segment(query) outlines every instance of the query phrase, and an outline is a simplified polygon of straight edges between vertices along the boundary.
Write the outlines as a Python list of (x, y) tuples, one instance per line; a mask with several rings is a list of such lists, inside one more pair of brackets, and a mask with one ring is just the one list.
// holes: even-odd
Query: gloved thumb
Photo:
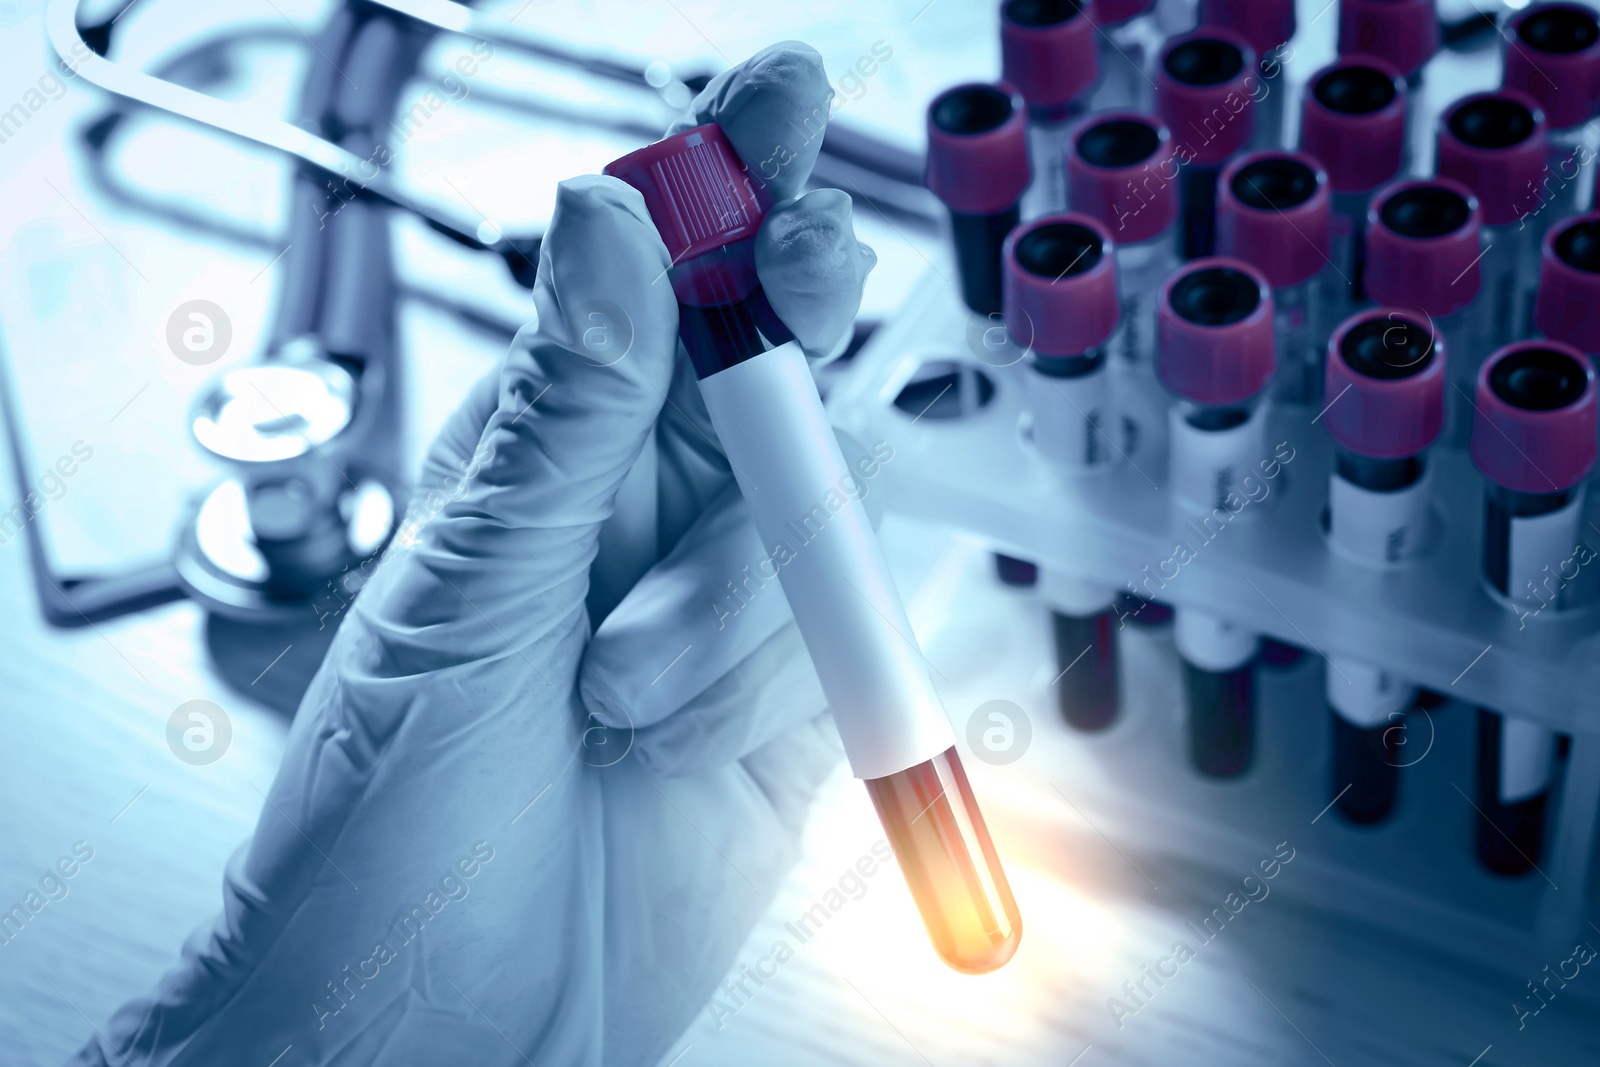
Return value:
[(414, 563), (405, 580), (381, 582), (357, 603), (388, 644), (391, 657), (403, 650), (409, 670), (431, 670), (513, 652), (526, 656), (528, 645), (580, 629), (588, 573), (600, 524), (610, 513), (618, 486), (642, 450), (666, 396), (676, 351), (677, 307), (667, 275), (668, 256), (637, 191), (612, 178), (588, 175), (561, 183), (551, 224), (543, 243), (534, 294), (538, 321), (517, 334), (500, 375), (495, 408), (485, 424), (474, 457), (476, 476), (426, 524), (408, 549)]

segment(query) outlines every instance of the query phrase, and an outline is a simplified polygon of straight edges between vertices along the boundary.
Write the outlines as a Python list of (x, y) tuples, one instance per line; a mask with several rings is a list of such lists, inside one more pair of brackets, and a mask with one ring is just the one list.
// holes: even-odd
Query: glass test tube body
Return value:
[[(972, 974), (992, 970), (1009, 960), (1022, 936), (1020, 915), (967, 780), (881, 549), (860, 500), (846, 496), (843, 507), (823, 520), (816, 516), (851, 478), (799, 347), (792, 342), (762, 352), (753, 319), (729, 329), (727, 320), (741, 317), (740, 309), (684, 309), (680, 313), (685, 346), (694, 355), (708, 412), (748, 503), (756, 529), (778, 565), (780, 580), (835, 716), (853, 771), (866, 783), (937, 952), (952, 967)], [(739, 347), (759, 353), (739, 359)]]
[(1432, 319), (1435, 330), (1444, 341), (1449, 355), (1447, 370), (1450, 383), (1447, 388), (1446, 421), (1443, 439), (1449, 447), (1466, 448), (1470, 440), (1474, 416), (1473, 397), (1478, 369), (1485, 356), (1492, 350), (1484, 344), (1481, 336), (1482, 314), (1473, 303), (1461, 310)]
[(1176, 225), (1147, 241), (1114, 245), (1121, 318), (1106, 347), (1111, 359), (1133, 375), (1132, 387), (1124, 393), (1125, 441), (1124, 448), (1129, 455), (1162, 453), (1166, 449), (1169, 397), (1156, 378), (1154, 368), (1157, 313), (1162, 285), (1179, 264)]
[[(1114, 591), (1046, 568), (1039, 579), (1041, 597), (1052, 606), (1052, 635), (1061, 672), (1055, 683), (1058, 704), (1064, 720), (1077, 730), (1094, 731), (1106, 728), (1115, 720), (1118, 706)], [(1032, 437), (1041, 453), (1064, 468), (1081, 473), (1105, 466), (1112, 458), (1108, 434), (1114, 433), (1106, 352), (1098, 349), (1075, 356), (1061, 357), (1034, 356), (1027, 373), (1033, 415)]]
[(1320, 401), (1322, 392), (1324, 341), (1327, 335), (1326, 322), (1322, 308), (1323, 283), (1320, 274), (1299, 284), (1278, 287), (1273, 290), (1274, 308), (1274, 329), (1277, 353), (1277, 380), (1274, 396), (1287, 403), (1314, 406)]
[[(1526, 336), (1529, 325), (1534, 281), (1538, 276), (1538, 237), (1533, 226), (1514, 222), (1503, 226), (1484, 226), (1482, 231), (1485, 250), (1479, 264), (1481, 279), (1479, 291), (1473, 305), (1479, 318), (1475, 326), (1481, 355)], [(1463, 383), (1463, 388), (1470, 390), (1469, 383)]]
[[(1492, 871), (1510, 876), (1525, 873), (1539, 862), (1550, 786), (1554, 771), (1556, 732), (1537, 723), (1480, 708), (1479, 719), (1477, 853), (1481, 862)], [(1564, 583), (1551, 575), (1572, 555), (1579, 538), (1582, 485), (1561, 492), (1526, 493), (1491, 484), (1486, 497), (1484, 541), (1485, 578), (1512, 602), (1519, 614), (1563, 607)]]
[[(1257, 635), (1216, 614), (1185, 606), (1175, 608), (1175, 640), (1181, 655), (1190, 759), (1196, 769), (1209, 777), (1230, 778), (1247, 773), (1254, 759), (1254, 662), (1259, 644)], [(1196, 404), (1181, 400), (1171, 408), (1169, 480), (1183, 505), (1196, 515), (1186, 525), (1202, 545), (1219, 535), (1240, 509), (1244, 481), (1265, 458), (1265, 406), (1256, 401), (1226, 407)]]
[(1082, 107), (1075, 104), (1063, 107), (1030, 106), (1028, 128), (1029, 154), (1034, 177), (1021, 202), (1021, 216), (1029, 219), (1063, 211), (1068, 207), (1064, 159), (1069, 134), (1074, 122), (1082, 113)]
[(1158, 47), (1161, 36), (1152, 15), (1147, 13), (1116, 24), (1100, 26), (1098, 46), (1099, 79), (1088, 95), (1086, 111), (1114, 110), (1148, 111), (1152, 105), (1153, 89), (1148, 72), (1150, 58)]
[(1367, 300), (1362, 284), (1365, 250), (1364, 234), (1367, 211), (1371, 198), (1371, 190), (1360, 192), (1332, 193), (1330, 200), (1330, 258), (1332, 266), (1321, 278), (1325, 299), (1324, 312), (1329, 323), (1341, 321), (1362, 307)]
[[(1386, 669), (1345, 657), (1329, 656), (1325, 679), (1326, 698), (1331, 713), (1333, 754), (1329, 787), (1339, 813), (1354, 823), (1368, 825), (1383, 821), (1392, 810), (1397, 799), (1400, 763), (1396, 726), (1415, 701), (1416, 688)], [(1329, 486), (1330, 539), (1347, 553), (1379, 565), (1396, 565), (1416, 550), (1422, 539), (1428, 513), (1428, 496), (1423, 455), (1381, 460), (1340, 448)]]

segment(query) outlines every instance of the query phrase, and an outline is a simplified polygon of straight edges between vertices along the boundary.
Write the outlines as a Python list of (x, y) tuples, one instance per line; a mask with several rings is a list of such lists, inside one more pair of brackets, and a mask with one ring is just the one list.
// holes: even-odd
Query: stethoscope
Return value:
[[(311, 65), (299, 107), (326, 136), (206, 94), (173, 79), (187, 66), (215, 60), (228, 41), (208, 40), (151, 75), (108, 58), (117, 22), (136, 0), (120, 0), (96, 22), (79, 17), (84, 0), (51, 0), (45, 16), (50, 45), (76, 75), (126, 103), (83, 131), (93, 183), (124, 206), (227, 239), (267, 245), (275, 240), (121, 186), (105, 162), (105, 147), (131, 106), (155, 110), (292, 158), (294, 197), (326, 200), (338, 210), (292, 215), (275, 318), (261, 358), (221, 374), (197, 395), (188, 418), (192, 440), (224, 471), (221, 479), (191, 503), (170, 556), (105, 575), (58, 575), (37, 522), (25, 526), (40, 609), (51, 625), (76, 628), (188, 597), (216, 615), (256, 623), (336, 624), (401, 527), (408, 490), (399, 455), (398, 355), (394, 309), (401, 297), (432, 299), (472, 328), (506, 338), (515, 328), (487, 313), (435, 296), (402, 290), (393, 273), (388, 213), (403, 210), (467, 249), (496, 255), (521, 286), (532, 286), (539, 257), (540, 233), (506, 233), (449, 205), (420, 199), (370, 160), (378, 132), (387, 125), (428, 41), (443, 32), (563, 65), (658, 98), (658, 121), (684, 106), (709, 77), (680, 78), (659, 61), (639, 68), (588, 52), (449, 0), (352, 0), (307, 41), (330, 62)], [(837, 186), (899, 222), (931, 229), (936, 214), (922, 183), (921, 157), (842, 124), (829, 126), (812, 184)], [(0, 401), (19, 485), (30, 469), (9, 374), (0, 373)], [(656, 137), (665, 123), (640, 116), (609, 123), (643, 142)], [(555, 105), (505, 99), (501, 105), (543, 113)]]

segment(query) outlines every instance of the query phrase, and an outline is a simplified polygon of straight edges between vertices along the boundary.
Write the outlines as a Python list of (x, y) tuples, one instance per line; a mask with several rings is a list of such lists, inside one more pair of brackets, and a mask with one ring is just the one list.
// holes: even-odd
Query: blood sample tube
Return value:
[(1179, 184), (1183, 256), (1190, 259), (1211, 255), (1215, 246), (1216, 185), (1220, 169), (1227, 159), (1250, 144), (1254, 131), (1254, 103), (1251, 86), (1258, 88), (1255, 54), (1243, 37), (1227, 29), (1209, 27), (1169, 41), (1161, 51), (1156, 78), (1156, 109), (1175, 139), (1174, 151), (1180, 165)]
[[(780, 580), (831, 707), (853, 772), (865, 782), (937, 952), (953, 968), (974, 974), (1002, 966), (1014, 953), (1022, 932), (1016, 904), (953, 744), (953, 736), (861, 500), (837, 492), (851, 478), (802, 351), (766, 303), (754, 269), (753, 240), (771, 200), (769, 191), (746, 170), (719, 128), (709, 123), (675, 135), (614, 161), (604, 169), (639, 191), (671, 258), (669, 277), (679, 304), (679, 334), (700, 380), (701, 393), (762, 541), (781, 560)], [(811, 514), (824, 499), (831, 513), (825, 525), (796, 546), (794, 516)]]
[(1288, 94), (1282, 63), (1286, 55), (1285, 46), (1297, 31), (1294, 0), (1203, 0), (1200, 6), (1201, 26), (1216, 26), (1234, 31), (1246, 39), (1256, 54), (1258, 88), (1251, 87), (1255, 97), (1255, 131), (1253, 146), (1260, 149), (1277, 148), (1283, 145), (1285, 104)]
[(1369, 296), (1381, 297), (1387, 304), (1414, 309), (1428, 315), (1435, 335), (1443, 338), (1452, 357), (1448, 365), (1446, 439), (1454, 447), (1465, 447), (1472, 424), (1472, 382), (1485, 351), (1477, 335), (1479, 320), (1472, 305), (1480, 287), (1480, 209), (1471, 189), (1453, 179), (1443, 177), (1395, 182), (1375, 194), (1368, 213), (1364, 286)]
[(1001, 9), (1001, 40), (1003, 79), (1019, 91), (1027, 106), (1029, 147), (1034, 178), (1022, 200), (1022, 214), (1029, 218), (1064, 211), (1067, 205), (1064, 166), (1065, 141), (1072, 121), (1082, 112), (1088, 90), (1098, 77), (1097, 34), (1088, 11), (1088, 0), (1006, 0)]
[(1090, 93), (1086, 111), (1100, 111), (1110, 109), (1147, 110), (1151, 105), (1151, 88), (1148, 68), (1151, 57), (1163, 36), (1155, 17), (1155, 0), (1094, 0), (1087, 13), (1096, 29), (1099, 78)]
[(1422, 90), (1423, 69), (1439, 48), (1441, 36), (1434, 0), (1339, 0), (1340, 16), (1338, 50), (1341, 60), (1358, 56), (1376, 56), (1390, 63), (1405, 80), (1411, 105), (1407, 116), (1403, 168), (1427, 150), (1429, 137), (1425, 99)]
[(1406, 102), (1405, 82), (1397, 70), (1383, 59), (1356, 55), (1322, 68), (1310, 78), (1302, 101), (1300, 149), (1318, 159), (1327, 171), (1331, 193), (1331, 254), (1333, 272), (1325, 277), (1329, 321), (1341, 320), (1364, 300), (1361, 282), (1365, 256), (1364, 234), (1367, 210), (1373, 191), (1399, 174), (1404, 158)]
[[(1339, 325), (1328, 342), (1325, 395), (1340, 398), (1325, 410), (1323, 422), (1338, 448), (1329, 484), (1329, 538), (1338, 551), (1376, 566), (1394, 566), (1413, 554), (1422, 540), (1430, 502), (1424, 454), (1443, 430), (1446, 351), (1425, 317), (1407, 309), (1383, 307), (1357, 313)], [(1390, 671), (1356, 659), (1329, 656), (1325, 680), (1333, 753), (1328, 789), (1338, 811), (1351, 822), (1370, 826), (1387, 818), (1397, 799), (1400, 761), (1395, 726), (1419, 699), (1416, 688)]]
[(1541, 244), (1541, 261), (1538, 285), (1533, 311), (1533, 326), (1545, 337), (1564, 342), (1591, 356), (1600, 355), (1600, 213), (1563, 221), (1547, 230)]
[(1020, 219), (1019, 201), (1030, 180), (1024, 103), (1021, 98), (1002, 86), (975, 83), (957, 86), (942, 93), (929, 106), (927, 118), (928, 153), (927, 186), (948, 208), (962, 297), (972, 313), (997, 320), (1001, 309), (1001, 248), (1006, 237)]
[[(1030, 183), (1026, 110), (1022, 98), (1002, 86), (974, 83), (949, 89), (934, 100), (927, 114), (928, 157), (927, 186), (947, 206), (962, 298), (972, 313), (1002, 327), (1001, 251), (1006, 237), (1020, 220), (1020, 200)], [(996, 553), (996, 575), (1003, 584), (1023, 588), (1035, 585), (1038, 570), (1033, 563)], [(984, 324), (968, 331), (988, 345), (990, 339), (1004, 334)], [(1008, 364), (1013, 356), (997, 353), (996, 364)]]
[[(1180, 506), (1199, 516), (1190, 525), (1206, 541), (1244, 508), (1246, 485), (1258, 464), (1266, 460), (1264, 394), (1273, 374), (1274, 354), (1272, 300), (1268, 283), (1256, 269), (1238, 260), (1206, 257), (1176, 271), (1163, 287), (1159, 316), (1157, 369), (1163, 383), (1177, 399), (1170, 420), (1169, 481)], [(1179, 605), (1176, 610), (1175, 640), (1182, 659), (1190, 757), (1197, 771), (1216, 778), (1236, 777), (1248, 771), (1253, 758), (1254, 712), (1253, 662), (1259, 645), (1257, 635), (1210, 611)]]
[(1317, 279), (1329, 262), (1331, 219), (1327, 176), (1316, 159), (1304, 154), (1270, 150), (1239, 156), (1223, 172), (1218, 191), (1218, 253), (1250, 263), (1266, 277), (1272, 290), (1277, 348), (1275, 398), (1295, 404), (1317, 404), (1321, 395), (1326, 324), (1320, 307), (1322, 294)]
[(1591, 123), (1600, 90), (1600, 24), (1594, 11), (1577, 3), (1532, 4), (1510, 18), (1507, 28), (1502, 83), (1505, 88), (1521, 90), (1538, 102), (1549, 126), (1547, 167), (1532, 188), (1523, 191), (1526, 197), (1521, 207), (1540, 236), (1554, 220), (1589, 209), (1592, 204), (1593, 160), (1600, 147)]
[[(1032, 439), (1039, 451), (1061, 469), (1078, 474), (1105, 467), (1112, 456), (1106, 431), (1113, 415), (1105, 345), (1117, 324), (1118, 308), (1112, 240), (1101, 223), (1083, 214), (1059, 214), (1026, 224), (1011, 234), (1005, 249), (1005, 318), (1013, 343), (1030, 353), (1026, 382)], [(1105, 729), (1116, 717), (1118, 696), (1113, 588), (1045, 567), (1040, 578), (1040, 595), (1051, 607), (1059, 674), (1055, 686), (1062, 715), (1070, 726), (1087, 731)]]
[[(1501, 348), (1483, 364), (1477, 379), (1475, 420), (1471, 437), (1471, 457), (1488, 483), (1483, 544), (1485, 578), (1521, 617), (1549, 606), (1564, 607), (1565, 583), (1549, 580), (1573, 554), (1580, 536), (1583, 484), (1596, 460), (1597, 408), (1595, 371), (1580, 351), (1555, 340), (1522, 341)], [(1479, 710), (1477, 854), (1482, 865), (1497, 873), (1516, 876), (1539, 863), (1556, 743), (1555, 732), (1529, 720)]]
[(1502, 90), (1465, 96), (1446, 109), (1438, 124), (1437, 172), (1472, 188), (1480, 203), (1484, 249), (1479, 264), (1481, 296), (1476, 303), (1480, 344), (1488, 351), (1523, 336), (1528, 318), (1527, 303), (1536, 273), (1537, 231), (1527, 223), (1529, 189), (1537, 185), (1546, 166), (1545, 116), (1531, 97), (1515, 89)]

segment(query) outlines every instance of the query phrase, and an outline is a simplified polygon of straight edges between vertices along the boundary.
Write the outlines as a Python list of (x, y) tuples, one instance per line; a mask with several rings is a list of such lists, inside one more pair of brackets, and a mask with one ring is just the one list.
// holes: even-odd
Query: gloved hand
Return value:
[[(222, 915), (195, 934), (153, 995), (125, 1005), (73, 1061), (82, 1064), (644, 1064), (656, 1062), (706, 1002), (791, 862), (808, 801), (838, 760), (838, 741), (777, 583), (731, 601), (726, 586), (762, 557), (678, 346), (666, 253), (635, 191), (608, 177), (563, 182), (538, 269), (536, 325), (521, 331), (502, 369), (480, 382), (432, 447), (409, 525), (357, 601), (305, 697), (253, 838), (228, 864)], [(772, 304), (810, 353), (835, 351), (855, 312), (872, 254), (853, 238), (847, 196), (819, 191), (774, 208), (759, 237), (758, 268)], [(714, 81), (696, 101), (694, 121), (717, 121), (752, 167), (788, 148), (772, 184), (780, 198), (798, 193), (815, 158), (830, 91), (817, 53), (790, 43), (766, 50)], [(591, 569), (620, 591), (659, 547), (670, 551), (626, 595), (592, 641), (585, 601)], [(642, 480), (645, 519), (617, 513), (611, 553), (598, 533), (635, 461), (656, 475)]]

